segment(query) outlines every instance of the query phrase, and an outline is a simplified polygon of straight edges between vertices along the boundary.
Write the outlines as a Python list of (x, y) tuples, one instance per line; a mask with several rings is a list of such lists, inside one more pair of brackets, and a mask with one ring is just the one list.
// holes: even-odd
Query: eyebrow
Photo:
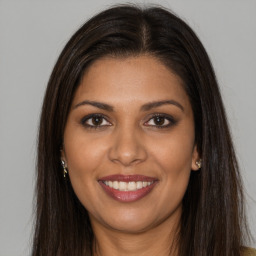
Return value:
[(170, 104), (175, 106), (179, 108), (184, 112), (184, 107), (178, 102), (174, 100), (164, 100), (162, 101), (158, 101), (152, 102), (145, 104), (141, 107), (141, 111), (148, 111), (152, 109), (153, 108), (155, 108), (163, 105)]
[[(179, 108), (184, 112), (184, 107), (178, 102), (174, 100), (164, 100), (162, 101), (156, 101), (147, 103), (141, 106), (140, 111), (148, 111), (154, 108), (164, 105), (168, 104), (173, 105)], [(113, 112), (114, 111), (114, 107), (108, 104), (100, 102), (85, 100), (75, 105), (74, 108), (75, 109), (80, 106), (87, 105), (91, 105), (100, 109), (105, 110), (109, 112)]]

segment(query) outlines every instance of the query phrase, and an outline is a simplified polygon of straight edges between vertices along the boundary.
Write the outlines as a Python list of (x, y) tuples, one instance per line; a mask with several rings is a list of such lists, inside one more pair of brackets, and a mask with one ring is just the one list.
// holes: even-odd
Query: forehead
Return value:
[(87, 99), (108, 102), (112, 104), (119, 103), (132, 103), (139, 102), (144, 103), (149, 101), (162, 100), (174, 98), (180, 101), (184, 104), (189, 104), (188, 96), (183, 88), (183, 82), (179, 76), (157, 59), (151, 56), (139, 56), (137, 57), (116, 58), (110, 57), (106, 57), (96, 61), (87, 69), (75, 94), (73, 104), (77, 104), (81, 100)]

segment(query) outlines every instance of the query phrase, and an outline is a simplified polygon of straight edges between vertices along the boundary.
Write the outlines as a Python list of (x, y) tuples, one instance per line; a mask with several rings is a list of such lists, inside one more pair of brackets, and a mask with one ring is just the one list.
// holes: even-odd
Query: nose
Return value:
[(129, 129), (119, 129), (121, 130), (115, 132), (112, 139), (111, 146), (109, 152), (109, 159), (113, 162), (118, 163), (124, 166), (130, 166), (135, 165), (142, 162), (146, 160), (147, 156), (147, 152), (145, 147), (145, 143), (143, 143), (143, 136), (136, 131), (136, 129), (131, 129), (127, 128)]

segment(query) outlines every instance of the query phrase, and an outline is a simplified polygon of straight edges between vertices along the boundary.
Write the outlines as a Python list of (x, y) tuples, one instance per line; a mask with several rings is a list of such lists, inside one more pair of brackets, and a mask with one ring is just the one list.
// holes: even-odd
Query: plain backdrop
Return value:
[[(0, 1), (0, 256), (24, 256), (30, 254), (33, 219), (33, 198), (38, 120), (44, 93), (50, 73), (60, 52), (69, 38), (88, 18), (114, 3), (126, 3), (126, 1), (118, 1), (96, 0), (90, 1), (66, 0), (58, 1), (20, 0), (14, 1), (10, 0)], [(244, 182), (246, 191), (249, 222), (254, 237), (256, 237), (256, 170), (255, 166), (256, 152), (256, 10), (256, 1), (221, 0), (217, 1), (176, 0), (158, 1), (153, 2), (169, 8), (185, 19), (196, 32), (206, 48), (213, 63), (223, 95), (224, 103), (226, 107)], [(252, 242), (251, 246), (256, 247), (256, 243)]]

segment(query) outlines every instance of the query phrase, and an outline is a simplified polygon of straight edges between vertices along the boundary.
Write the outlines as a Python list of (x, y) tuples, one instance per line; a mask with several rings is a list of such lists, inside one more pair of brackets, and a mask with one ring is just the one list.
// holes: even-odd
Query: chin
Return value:
[(152, 228), (154, 225), (149, 219), (147, 222), (147, 220), (140, 218), (134, 219), (128, 218), (130, 219), (125, 219), (121, 218), (123, 219), (116, 220), (112, 223), (108, 223), (108, 227), (114, 230), (125, 233), (129, 234), (142, 233)]
[(156, 227), (161, 224), (164, 220), (168, 219), (169, 216), (165, 214), (163, 215), (154, 210), (149, 212), (150, 211), (140, 211), (133, 209), (127, 209), (125, 210), (114, 213), (108, 210), (108, 215), (95, 217), (97, 218), (97, 222), (109, 229), (129, 234), (136, 234), (145, 232)]

